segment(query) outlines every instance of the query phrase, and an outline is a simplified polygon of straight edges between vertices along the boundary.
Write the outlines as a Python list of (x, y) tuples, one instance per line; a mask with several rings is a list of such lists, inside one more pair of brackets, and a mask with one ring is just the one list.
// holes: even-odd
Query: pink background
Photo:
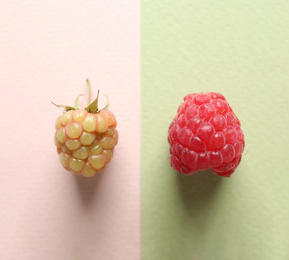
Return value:
[[(111, 1), (31, 1), (0, 1), (0, 85), (1, 89), (0, 100), (1, 117), (0, 190), (0, 259), (70, 259), (74, 260), (107, 259), (140, 259), (140, 27), (140, 2), (133, 0)], [(75, 97), (81, 93), (86, 93), (85, 81), (87, 77), (91, 80), (94, 96), (98, 88), (110, 98), (110, 108), (115, 114), (118, 121), (119, 141), (113, 160), (103, 173), (93, 178), (77, 177), (62, 168), (53, 141), (55, 119), (63, 112), (49, 102), (72, 105)]]

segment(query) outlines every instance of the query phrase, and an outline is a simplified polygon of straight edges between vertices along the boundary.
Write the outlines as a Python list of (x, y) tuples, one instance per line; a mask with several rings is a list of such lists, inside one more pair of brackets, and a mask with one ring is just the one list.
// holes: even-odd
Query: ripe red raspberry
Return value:
[(240, 122), (229, 105), (224, 96), (218, 93), (211, 92), (209, 93), (193, 93), (184, 97), (184, 102), (179, 106), (177, 114), (173, 121), (169, 127), (168, 141), (170, 145), (170, 163), (173, 169), (183, 174), (188, 175), (211, 168), (212, 172), (218, 175), (228, 177), (235, 171), (241, 160), (245, 144), (243, 131), (241, 129)]

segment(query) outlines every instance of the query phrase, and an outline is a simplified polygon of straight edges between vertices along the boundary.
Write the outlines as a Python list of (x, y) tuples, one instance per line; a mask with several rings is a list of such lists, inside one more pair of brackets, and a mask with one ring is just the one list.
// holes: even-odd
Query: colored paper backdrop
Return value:
[[(147, 0), (142, 2), (142, 252), (143, 260), (170, 259), (174, 260), (255, 259), (289, 259), (289, 201), (288, 185), (289, 181), (288, 168), (289, 84), (289, 5), (288, 1), (192, 1), (188, 0), (174, 1), (157, 1)], [(221, 178), (208, 171), (190, 176), (182, 176), (171, 169), (169, 163), (169, 147), (167, 143), (167, 130), (184, 96), (191, 92), (208, 92), (210, 91), (221, 92), (226, 98), (241, 121), (245, 135), (246, 147), (242, 162), (231, 178)]]
[[(140, 259), (140, 102), (140, 1), (31, 1), (0, 1), (0, 85), (1, 89), (0, 100), (1, 121), (0, 138), (1, 147), (0, 162), (0, 259), (11, 260), (53, 259), (66, 260), (123, 259)], [(90, 78), (94, 97), (98, 89), (109, 96), (110, 106), (118, 121), (119, 140), (113, 160), (107, 167), (105, 172), (93, 178), (80, 178), (64, 170), (60, 163), (53, 140), (55, 119), (63, 112), (55, 107), (50, 102), (72, 105), (77, 94), (86, 93), (85, 79)], [(101, 104), (105, 102), (105, 97), (101, 95)], [(83, 106), (86, 99), (80, 98)]]

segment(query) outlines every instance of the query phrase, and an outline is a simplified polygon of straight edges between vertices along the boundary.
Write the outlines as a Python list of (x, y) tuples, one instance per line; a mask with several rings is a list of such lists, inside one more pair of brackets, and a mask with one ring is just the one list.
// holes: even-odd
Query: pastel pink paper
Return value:
[[(0, 98), (1, 124), (0, 141), (1, 145), (0, 160), (0, 259), (59, 259), (63, 260), (70, 259), (140, 259), (140, 84), (140, 2), (133, 0), (110, 1), (35, 1), (2, 1), (0, 12), (0, 83), (1, 91)], [(94, 178), (80, 178), (64, 170), (60, 164), (53, 141), (55, 119), (63, 112), (49, 102), (72, 105), (74, 98), (80, 93), (86, 93), (85, 81), (87, 77), (91, 80), (94, 96), (98, 88), (110, 98), (110, 107), (118, 121), (119, 141), (113, 160), (104, 172)]]

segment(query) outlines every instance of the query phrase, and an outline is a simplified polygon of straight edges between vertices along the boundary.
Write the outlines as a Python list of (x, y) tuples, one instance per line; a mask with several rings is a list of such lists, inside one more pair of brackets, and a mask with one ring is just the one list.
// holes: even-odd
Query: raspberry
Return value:
[(168, 134), (168, 141), (170, 145), (170, 163), (173, 169), (183, 174), (188, 175), (211, 168), (212, 172), (220, 176), (229, 177), (235, 170), (240, 163), (245, 145), (244, 136), (239, 119), (238, 119), (222, 94), (211, 92), (209, 93), (192, 93), (184, 97), (184, 102), (179, 106), (177, 114), (172, 123), (170, 124)]
[[(56, 130), (54, 140), (61, 163), (65, 169), (79, 175), (89, 177), (101, 172), (111, 160), (113, 156), (114, 148), (118, 141), (118, 133), (116, 129), (117, 122), (112, 112), (105, 110), (98, 110), (98, 94), (96, 99), (84, 109), (78, 109), (76, 103), (75, 107), (62, 106), (56, 105), (58, 107), (64, 107), (65, 110), (63, 114), (57, 118), (55, 126)], [(88, 81), (89, 92), (90, 94), (90, 86)], [(78, 97), (75, 102), (78, 103)]]

